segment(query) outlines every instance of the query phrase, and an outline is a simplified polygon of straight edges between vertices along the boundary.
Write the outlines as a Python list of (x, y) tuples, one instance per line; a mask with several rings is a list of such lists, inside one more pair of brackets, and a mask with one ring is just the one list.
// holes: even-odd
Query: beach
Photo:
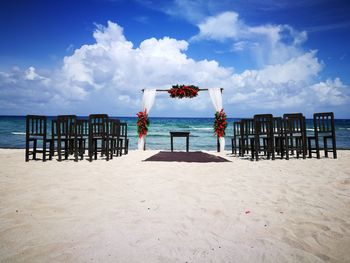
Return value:
[(24, 162), (24, 150), (0, 149), (0, 262), (350, 262), (350, 151), (338, 151), (338, 159), (319, 159), (263, 160), (255, 162), (234, 157), (228, 152), (224, 153), (209, 152), (226, 158), (232, 162), (216, 163), (148, 162), (143, 161), (159, 151), (130, 151), (128, 155), (115, 158), (111, 161), (99, 160), (91, 162), (84, 160), (77, 163), (72, 161), (36, 161)]

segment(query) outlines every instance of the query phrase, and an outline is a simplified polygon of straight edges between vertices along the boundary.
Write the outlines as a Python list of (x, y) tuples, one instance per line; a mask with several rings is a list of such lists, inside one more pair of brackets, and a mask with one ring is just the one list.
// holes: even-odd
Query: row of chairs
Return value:
[[(297, 159), (301, 156), (305, 159), (307, 155), (311, 159), (313, 153), (316, 153), (316, 157), (320, 159), (320, 140), (323, 141), (323, 148), (326, 158), (329, 152), (333, 152), (333, 158), (337, 158), (335, 129), (334, 122), (334, 116), (333, 112), (327, 112), (323, 113), (314, 113), (313, 118), (314, 133), (307, 136), (305, 116), (301, 113), (284, 114), (283, 117), (274, 117), (270, 114), (260, 114), (256, 115), (252, 118), (242, 119), (238, 122), (233, 122), (232, 153), (241, 157), (248, 156), (253, 160), (259, 160), (259, 156), (265, 156), (269, 159), (273, 160), (278, 156), (281, 158), (289, 159), (291, 155), (296, 155)], [(331, 146), (328, 145), (331, 140)]]
[[(42, 154), (42, 161), (51, 160), (57, 154), (58, 160), (67, 159), (70, 155), (74, 155), (74, 160), (83, 159), (87, 149), (89, 161), (96, 160), (99, 152), (107, 161), (115, 156), (120, 156), (128, 153), (129, 141), (127, 133), (127, 123), (109, 117), (105, 114), (91, 114), (88, 119), (80, 119), (73, 115), (60, 115), (51, 121), (51, 134), (47, 133), (48, 120), (46, 116), (30, 115), (26, 115), (26, 142), (25, 161), (29, 161), (31, 155), (33, 159), (37, 159), (37, 154)], [(39, 148), (39, 142), (41, 147)]]

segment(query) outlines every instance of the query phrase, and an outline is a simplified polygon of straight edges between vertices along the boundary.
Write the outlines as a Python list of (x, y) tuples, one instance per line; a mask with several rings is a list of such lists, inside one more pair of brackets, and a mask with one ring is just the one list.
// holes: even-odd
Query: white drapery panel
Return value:
[[(215, 110), (220, 112), (223, 108), (222, 101), (222, 96), (221, 89), (219, 88), (210, 88), (212, 89), (208, 89), (211, 100), (214, 106)], [(225, 138), (223, 137), (219, 137), (220, 151), (221, 152), (223, 152), (225, 147)]]
[[(145, 89), (143, 93), (142, 102), (142, 111), (145, 111), (145, 109), (148, 115), (151, 109), (154, 104), (156, 95), (156, 89)], [(138, 139), (138, 150), (144, 150), (145, 142), (145, 136), (142, 136), (142, 137)]]
[(208, 89), (209, 93), (211, 99), (213, 104), (216, 111), (221, 111), (222, 107), (222, 96), (221, 89), (219, 88), (210, 88), (212, 89)]

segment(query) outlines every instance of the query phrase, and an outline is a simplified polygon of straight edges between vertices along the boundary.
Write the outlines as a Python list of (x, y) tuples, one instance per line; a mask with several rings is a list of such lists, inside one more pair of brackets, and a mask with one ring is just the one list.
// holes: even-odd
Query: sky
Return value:
[[(300, 112), (311, 118), (314, 112), (334, 111), (336, 118), (350, 118), (350, 1), (328, 0), (260, 1), (256, 0), (83, 0), (1, 0), (0, 5), (0, 115), (15, 115), (38, 114), (52, 115), (65, 114), (87, 115), (93, 113), (105, 113), (115, 116), (135, 116), (141, 109), (142, 89), (152, 88), (167, 89), (176, 84), (196, 85), (200, 88), (223, 88), (223, 107), (228, 116), (233, 118), (250, 117), (255, 114), (270, 113), (280, 117), (283, 113)], [(207, 92), (203, 91), (194, 99), (171, 99), (167, 93), (158, 92), (155, 103), (149, 115), (160, 117), (212, 117), (215, 111)]]

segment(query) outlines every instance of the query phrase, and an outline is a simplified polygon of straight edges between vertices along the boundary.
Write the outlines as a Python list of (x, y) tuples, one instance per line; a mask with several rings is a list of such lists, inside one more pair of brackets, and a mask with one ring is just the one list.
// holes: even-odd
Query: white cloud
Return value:
[[(98, 25), (94, 33), (95, 43), (81, 46), (70, 56), (64, 57), (62, 69), (44, 73), (31, 67), (26, 70), (14, 69), (9, 72), (0, 72), (0, 99), (4, 108), (21, 108), (27, 113), (34, 109), (43, 109), (50, 107), (56, 114), (65, 112), (85, 114), (101, 111), (117, 115), (132, 115), (138, 111), (140, 106), (141, 88), (168, 88), (175, 84), (193, 84), (203, 88), (218, 87), (224, 88), (224, 104), (227, 111), (243, 112), (249, 110), (270, 109), (268, 110), (293, 109), (302, 110), (317, 105), (343, 105), (348, 103), (347, 88), (338, 78), (321, 83), (318, 79), (324, 64), (318, 60), (316, 51), (300, 52), (280, 63), (265, 66), (260, 69), (252, 69), (237, 73), (231, 68), (222, 67), (217, 61), (202, 60), (197, 61), (189, 57), (185, 53), (189, 45), (187, 41), (165, 37), (161, 39), (150, 38), (145, 40), (136, 48), (124, 35), (123, 30), (117, 23), (109, 22), (106, 27)], [(205, 116), (213, 111), (208, 95), (200, 96), (192, 100), (173, 100), (170, 104), (167, 94), (159, 95), (153, 113), (160, 116), (165, 109), (173, 116), (181, 112), (206, 112)], [(261, 34), (268, 37), (272, 42), (279, 43), (282, 37), (281, 32), (274, 27), (255, 27), (254, 34)], [(293, 35), (292, 30), (287, 28), (288, 35)], [(297, 37), (293, 37), (290, 42), (294, 43)]]
[(328, 79), (324, 82), (320, 82), (311, 86), (311, 90), (315, 93), (314, 94), (318, 99), (318, 100), (321, 104), (328, 105), (336, 106), (344, 104), (349, 98), (348, 96), (344, 95), (345, 91), (348, 87), (342, 83), (342, 81), (338, 78), (337, 78), (333, 80), (332, 79)]
[(247, 46), (247, 42), (245, 41), (238, 41), (240, 42), (235, 42), (232, 47), (232, 51), (236, 51), (237, 52), (245, 50)]
[(256, 26), (250, 26), (240, 19), (238, 13), (232, 11), (228, 11), (217, 15), (208, 17), (202, 22), (197, 25), (199, 29), (199, 33), (190, 39), (196, 41), (202, 40), (231, 41), (233, 46), (232, 51), (240, 51), (245, 50), (249, 52), (257, 62), (257, 65), (261, 67), (271, 64), (283, 63), (296, 56), (301, 54), (299, 47), (301, 44), (307, 40), (307, 34), (304, 30), (300, 32), (288, 25), (272, 25), (268, 24)]
[(204, 22), (197, 24), (200, 30), (199, 34), (193, 37), (193, 40), (206, 39), (210, 39), (222, 41), (226, 39), (231, 38), (236, 39), (240, 32), (242, 25), (239, 25), (238, 14), (234, 12), (225, 12), (213, 17), (208, 17)]

